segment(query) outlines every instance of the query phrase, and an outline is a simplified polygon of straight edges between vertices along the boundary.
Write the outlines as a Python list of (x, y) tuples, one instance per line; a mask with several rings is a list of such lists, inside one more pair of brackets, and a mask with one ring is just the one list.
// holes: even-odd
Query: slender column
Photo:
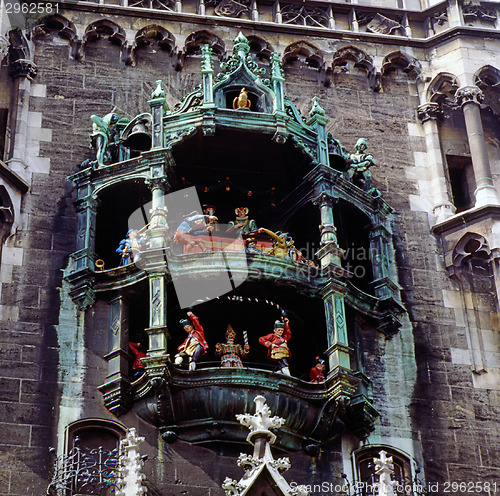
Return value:
[(156, 80), (157, 86), (152, 93), (152, 99), (148, 102), (152, 112), (152, 123), (153, 127), (152, 140), (152, 149), (164, 148), (163, 129), (163, 117), (168, 108), (166, 101), (166, 96), (163, 88), (163, 84), (162, 80)]
[(26, 154), (28, 134), (28, 121), (31, 87), (31, 83), (37, 72), (37, 67), (32, 61), (25, 59), (21, 59), (11, 62), (9, 68), (9, 73), (15, 81), (15, 89), (13, 99), (13, 107), (14, 111), (11, 116), (10, 125), (12, 132), (12, 136), (10, 141), (9, 162), (10, 168), (24, 178), (26, 177)]
[(329, 121), (325, 116), (325, 111), (319, 104), (319, 97), (316, 96), (312, 98), (313, 105), (311, 111), (309, 112), (310, 118), (307, 124), (315, 130), (317, 134), (317, 142), (316, 157), (319, 163), (324, 165), (329, 166), (329, 159), (327, 137), (326, 125)]
[(108, 372), (105, 384), (99, 386), (99, 390), (103, 393), (105, 406), (112, 412), (117, 415), (126, 412), (130, 405), (128, 391), (130, 383), (128, 375), (130, 357), (128, 352), (129, 332), (129, 309), (128, 302), (121, 295), (109, 303), (108, 352), (104, 357), (108, 363)]
[(149, 338), (149, 348), (147, 354), (147, 358), (143, 360), (147, 371), (150, 376), (163, 375), (165, 364), (165, 359), (167, 355), (167, 339), (168, 335), (166, 313), (166, 260), (164, 250), (167, 225), (167, 210), (165, 204), (165, 191), (168, 183), (165, 172), (165, 164), (162, 158), (159, 162), (151, 165), (151, 178), (146, 182), (152, 191), (152, 199), (151, 218), (148, 233), (150, 250), (145, 255), (144, 259), (145, 268), (148, 273), (150, 294), (149, 328), (145, 330)]
[(442, 153), (437, 120), (442, 116), (442, 111), (439, 104), (430, 102), (420, 105), (417, 109), (417, 114), (422, 123), (425, 134), (427, 153), (431, 174), (431, 188), (433, 200), (433, 214), (437, 223), (441, 222), (453, 215), (455, 211), (455, 208), (451, 201)]
[(458, 104), (461, 105), (464, 116), (468, 137), (469, 145), (476, 183), (476, 188), (475, 193), (476, 201), (475, 206), (477, 207), (489, 204), (499, 204), (498, 196), (494, 186), (485, 142), (483, 129), (480, 112), (480, 104), (484, 97), (481, 89), (476, 86), (465, 86), (457, 90), (456, 95)]
[(330, 373), (334, 372), (341, 368), (346, 370), (350, 370), (350, 349), (348, 345), (348, 339), (345, 315), (344, 294), (346, 288), (331, 280), (322, 290), (322, 294), (325, 310), (328, 348), (325, 353), (328, 359)]
[(202, 45), (202, 63), (201, 67), (202, 75), (203, 101), (203, 107), (215, 107), (214, 100), (213, 83), (214, 71), (214, 67), (212, 57), (213, 50), (207, 45)]
[(399, 289), (398, 285), (392, 280), (390, 272), (390, 259), (389, 248), (391, 244), (392, 235), (385, 226), (379, 225), (370, 231), (369, 235), (370, 245), (370, 257), (372, 262), (372, 266), (374, 279), (372, 283), (375, 296), (382, 299), (393, 298), (395, 290)]
[(334, 200), (329, 194), (323, 193), (313, 202), (320, 207), (321, 218), (320, 233), (320, 249), (316, 254), (320, 261), (322, 269), (326, 269), (333, 266), (340, 268), (341, 266), (341, 261), (342, 251), (338, 246), (336, 232), (336, 228), (334, 224), (333, 209), (333, 202)]
[(276, 105), (275, 109), (276, 111), (285, 112), (284, 105), (284, 73), (278, 54), (275, 52), (271, 52), (271, 79), (276, 99), (275, 104)]
[(87, 268), (93, 271), (96, 258), (95, 249), (96, 219), (97, 213), (97, 209), (99, 202), (97, 198), (90, 194), (90, 186), (86, 185), (78, 190), (78, 196), (79, 198), (75, 204), (77, 211), (77, 241), (76, 246), (77, 250), (73, 257), (75, 262), (74, 271), (78, 271)]
[(463, 26), (463, 19), (461, 10), (457, 0), (449, 0), (448, 7), (448, 15), (450, 26), (451, 27), (459, 26)]
[(500, 248), (495, 248), (491, 250), (490, 259), (491, 257), (491, 265), (494, 277), (495, 288), (497, 297), (497, 306), (500, 302)]

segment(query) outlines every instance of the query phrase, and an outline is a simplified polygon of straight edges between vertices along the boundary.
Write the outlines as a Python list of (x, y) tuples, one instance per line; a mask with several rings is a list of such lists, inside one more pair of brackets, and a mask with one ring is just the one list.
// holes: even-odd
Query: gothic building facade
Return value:
[[(500, 492), (500, 310), (500, 9), (498, 2), (467, 0), (294, 1), (284, 0), (121, 0), (18, 3), (3, 1), (0, 16), (0, 361), (0, 496), (150, 494), (156, 495), (411, 494), (492, 494)], [(385, 477), (395, 482), (386, 488), (375, 485)]]

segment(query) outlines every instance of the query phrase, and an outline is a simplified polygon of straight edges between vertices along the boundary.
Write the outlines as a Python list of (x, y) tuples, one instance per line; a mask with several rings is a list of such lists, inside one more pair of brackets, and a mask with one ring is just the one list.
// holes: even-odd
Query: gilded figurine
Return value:
[(358, 186), (368, 193), (372, 192), (373, 189), (372, 184), (372, 175), (370, 169), (373, 165), (376, 165), (375, 159), (373, 153), (365, 153), (367, 146), (367, 138), (359, 138), (355, 146), (356, 153), (350, 155), (350, 159), (347, 161), (348, 167), (345, 172), (347, 180)]
[(190, 310), (187, 314), (188, 319), (184, 319), (180, 320), (180, 324), (188, 335), (181, 345), (178, 348), (178, 352), (175, 356), (174, 363), (177, 365), (181, 365), (186, 358), (187, 358), (189, 370), (194, 372), (197, 360), (206, 353), (208, 349), (208, 345), (205, 339), (204, 330), (199, 321), (198, 317), (193, 314)]
[(310, 382), (313, 383), (321, 383), (325, 382), (324, 374), (325, 366), (325, 361), (318, 356), (316, 358), (316, 365), (310, 369)]
[(117, 249), (116, 250), (117, 254), (121, 255), (121, 259), (120, 266), (128, 265), (128, 264), (137, 262), (140, 258), (141, 251), (145, 243), (145, 236), (140, 234), (138, 230), (130, 229), (127, 233), (127, 237), (121, 240)]
[(203, 252), (208, 250), (206, 243), (200, 236), (208, 234), (214, 230), (214, 226), (217, 219), (215, 216), (205, 215), (195, 212), (191, 212), (177, 228), (174, 235), (174, 241), (179, 245), (183, 247), (183, 253), (186, 254)]
[(236, 333), (233, 329), (231, 325), (228, 325), (225, 335), (226, 337), (226, 343), (217, 343), (215, 350), (216, 355), (221, 355), (221, 367), (230, 367), (243, 368), (243, 364), (241, 359), (248, 355), (250, 349), (246, 333), (244, 330), (244, 339), (245, 343), (244, 345), (233, 343), (236, 337)]
[(233, 109), (237, 109), (248, 108), (248, 110), (251, 106), (251, 101), (252, 100), (248, 99), (248, 94), (245, 88), (243, 87), (240, 91), (240, 93), (238, 97), (234, 98), (233, 103)]
[(292, 334), (289, 325), (289, 318), (283, 317), (281, 321), (276, 319), (273, 332), (259, 338), (259, 343), (268, 348), (267, 356), (277, 364), (278, 369), (278, 373), (290, 376), (288, 360), (291, 356), (288, 344)]
[(257, 231), (257, 225), (255, 221), (249, 218), (249, 211), (248, 207), (236, 207), (235, 212), (236, 216), (235, 221), (230, 221), (228, 225), (232, 226), (228, 228), (228, 232), (232, 232), (238, 230), (242, 234), (249, 234)]
[(269, 250), (268, 254), (287, 259), (296, 260), (297, 258), (297, 251), (294, 246), (294, 241), (289, 233), (279, 231), (275, 232), (269, 230), (265, 228), (259, 228), (257, 233), (265, 233), (269, 235), (274, 240), (272, 248)]

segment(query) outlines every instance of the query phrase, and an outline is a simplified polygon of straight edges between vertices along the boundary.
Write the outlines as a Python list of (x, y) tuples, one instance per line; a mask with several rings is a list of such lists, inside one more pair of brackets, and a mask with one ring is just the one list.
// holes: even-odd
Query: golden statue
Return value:
[(233, 109), (246, 108), (250, 108), (251, 106), (251, 102), (248, 98), (248, 93), (247, 93), (245, 88), (243, 87), (240, 92), (239, 96), (233, 99)]

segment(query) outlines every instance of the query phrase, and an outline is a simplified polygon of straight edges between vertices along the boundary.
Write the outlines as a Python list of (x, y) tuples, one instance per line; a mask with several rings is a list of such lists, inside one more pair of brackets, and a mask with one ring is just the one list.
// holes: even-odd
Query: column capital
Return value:
[(159, 176), (161, 177), (157, 177), (149, 178), (145, 179), (145, 183), (151, 190), (159, 188), (164, 189), (169, 186), (168, 180), (166, 176)]
[(315, 205), (332, 207), (336, 200), (332, 195), (326, 192), (321, 192), (317, 197), (313, 199), (313, 204)]
[(464, 86), (460, 88), (456, 91), (455, 97), (458, 105), (462, 106), (467, 103), (474, 103), (480, 105), (484, 98), (484, 93), (479, 87), (472, 85), (469, 86)]
[(433, 102), (427, 102), (417, 107), (417, 116), (419, 120), (423, 123), (429, 120), (433, 120), (435, 121), (442, 117), (443, 113), (441, 106), (437, 103)]

